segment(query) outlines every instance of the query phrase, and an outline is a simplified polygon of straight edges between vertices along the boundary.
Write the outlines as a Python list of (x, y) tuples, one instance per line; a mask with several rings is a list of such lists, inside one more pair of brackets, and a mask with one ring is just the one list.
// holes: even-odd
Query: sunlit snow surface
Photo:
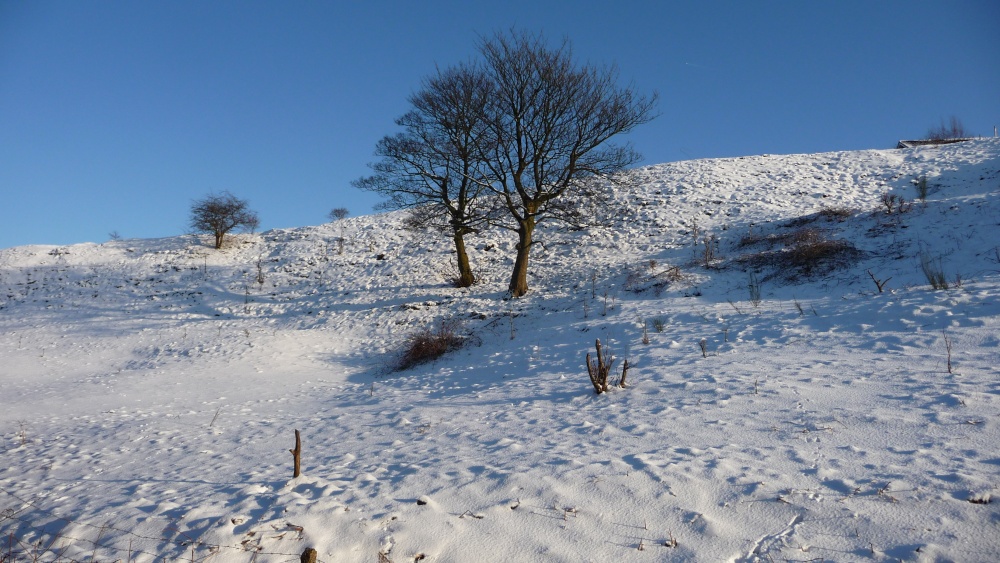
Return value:
[[(533, 252), (529, 296), (504, 301), (515, 241), (501, 229), (470, 238), (471, 258), (483, 282), (466, 291), (449, 287), (453, 258), (446, 238), (403, 230), (400, 212), (345, 219), (345, 252), (338, 254), (339, 224), (239, 235), (221, 252), (192, 237), (0, 249), (0, 559), (55, 561), (294, 561), (309, 547), (324, 561), (501, 561), (1000, 561), (1000, 141), (988, 139), (937, 147), (678, 162), (635, 170), (606, 206), (615, 217), (607, 230), (541, 233)], [(760, 301), (751, 298), (750, 254), (782, 250), (765, 241), (807, 228), (856, 247), (842, 263), (811, 273), (757, 266)], [(445, 319), (459, 319), (468, 345), (442, 359), (401, 373), (390, 369), (407, 334)], [(583, 363), (598, 338), (629, 364), (628, 387), (595, 396)], [(929, 196), (904, 213), (886, 214), (883, 193), (914, 200), (918, 178), (928, 179)], [(932, 291), (921, 268), (921, 257), (942, 269), (951, 288)], [(294, 429), (301, 430), (303, 476), (291, 480)], [(717, 238), (709, 268), (704, 265), (706, 236)]]

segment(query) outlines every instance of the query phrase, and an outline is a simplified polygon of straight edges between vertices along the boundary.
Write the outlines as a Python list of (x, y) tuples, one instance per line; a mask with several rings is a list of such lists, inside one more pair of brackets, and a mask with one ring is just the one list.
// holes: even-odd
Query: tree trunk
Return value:
[(513, 297), (520, 297), (526, 294), (528, 290), (527, 276), (530, 250), (532, 242), (532, 236), (535, 225), (534, 217), (529, 216), (519, 222), (518, 234), (519, 240), (516, 247), (517, 253), (509, 287), (509, 291)]
[(454, 232), (454, 240), (456, 249), (457, 265), (459, 271), (459, 275), (456, 281), (456, 287), (469, 287), (473, 285), (475, 279), (466, 250), (464, 242), (464, 234), (460, 231)]
[(217, 231), (214, 233), (215, 237), (215, 249), (221, 249), (224, 235), (224, 233)]

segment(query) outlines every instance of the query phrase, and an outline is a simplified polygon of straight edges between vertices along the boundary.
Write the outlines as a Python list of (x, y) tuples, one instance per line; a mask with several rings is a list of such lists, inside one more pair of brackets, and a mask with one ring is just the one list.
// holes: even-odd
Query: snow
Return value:
[[(447, 239), (404, 231), (400, 212), (343, 219), (348, 244), (338, 253), (339, 224), (239, 235), (221, 252), (194, 236), (61, 246), (0, 249), (0, 560), (295, 561), (306, 548), (316, 548), (319, 561), (873, 561), (994, 561), (1000, 559), (1000, 425), (1000, 141), (987, 139), (934, 147), (690, 161), (636, 169), (608, 208), (620, 209), (609, 229), (544, 234), (532, 255), (531, 292), (519, 300), (503, 300), (515, 242), (502, 230), (469, 240), (481, 284), (462, 290), (447, 286), (452, 260)], [(841, 262), (811, 273), (745, 260), (750, 255), (785, 256), (778, 238), (803, 227), (854, 246)], [(391, 367), (407, 334), (447, 319), (461, 319), (467, 346), (436, 361), (397, 373)], [(583, 365), (597, 338), (630, 365), (628, 386), (595, 396)], [(913, 201), (919, 177), (929, 179), (930, 196), (904, 213), (887, 215), (880, 198), (887, 191)], [(951, 288), (933, 291), (921, 270), (921, 256), (940, 266)], [(291, 478), (294, 429), (302, 431), (302, 476)], [(705, 265), (703, 237), (715, 235), (714, 257)], [(761, 286), (757, 304), (748, 289), (751, 267)]]

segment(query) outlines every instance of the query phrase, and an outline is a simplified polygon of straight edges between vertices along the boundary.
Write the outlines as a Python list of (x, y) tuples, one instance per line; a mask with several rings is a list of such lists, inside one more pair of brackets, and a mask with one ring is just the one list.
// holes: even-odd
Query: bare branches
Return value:
[(393, 209), (411, 209), (410, 225), (437, 228), (450, 233), (454, 240), (458, 254), (459, 284), (462, 288), (473, 284), (474, 278), (465, 249), (463, 237), (474, 232), (487, 219), (488, 207), (481, 205), (480, 195), (488, 182), (475, 146), (485, 129), (483, 109), (491, 92), (490, 82), (480, 68), (468, 64), (439, 71), (436, 75), (424, 81), (423, 88), (409, 98), (413, 109), (395, 121), (404, 132), (385, 137), (377, 144), (375, 154), (381, 159), (370, 165), (375, 175), (356, 180), (353, 184), (357, 188), (375, 192), (388, 198), (381, 207)]
[(656, 98), (637, 95), (631, 87), (619, 88), (617, 67), (576, 66), (568, 40), (549, 48), (542, 35), (512, 32), (482, 39), (480, 46), (486, 70), (494, 83), (494, 93), (486, 107), (487, 136), (477, 146), (491, 181), (490, 188), (497, 195), (519, 236), (518, 253), (509, 288), (511, 295), (520, 296), (527, 292), (527, 267), (535, 226), (548, 218), (572, 224), (578, 224), (582, 216), (574, 202), (588, 199), (593, 195), (594, 178), (615, 174), (639, 159), (639, 155), (627, 145), (618, 146), (607, 144), (610, 139), (652, 119)]
[(926, 139), (938, 141), (956, 139), (964, 139), (972, 136), (964, 127), (961, 122), (956, 116), (951, 116), (949, 124), (945, 124), (944, 120), (942, 120), (940, 126), (929, 130)]
[(214, 194), (193, 202), (191, 209), (190, 228), (196, 232), (206, 232), (214, 234), (214, 246), (217, 250), (222, 247), (224, 236), (235, 229), (240, 228), (251, 232), (259, 226), (259, 219), (256, 213), (250, 209), (248, 201), (237, 198), (228, 191), (221, 194)]

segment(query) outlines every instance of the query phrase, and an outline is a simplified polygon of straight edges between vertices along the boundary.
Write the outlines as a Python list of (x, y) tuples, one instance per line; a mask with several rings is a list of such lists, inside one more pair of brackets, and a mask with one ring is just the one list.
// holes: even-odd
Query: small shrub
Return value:
[(655, 318), (651, 321), (655, 331), (658, 333), (662, 333), (665, 329), (666, 325), (664, 320), (661, 318)]
[(719, 259), (719, 255), (718, 251), (719, 245), (719, 240), (717, 236), (713, 234), (710, 234), (703, 238), (703, 249), (701, 255), (701, 262), (704, 267), (709, 268), (712, 266), (715, 261)]
[(946, 345), (947, 359), (947, 371), (949, 374), (953, 374), (952, 355), (952, 341), (946, 332), (943, 332), (945, 347)]
[(455, 350), (461, 347), (463, 340), (457, 333), (458, 323), (454, 321), (441, 321), (437, 329), (425, 328), (418, 331), (407, 337), (402, 356), (396, 368), (401, 371), (423, 363), (432, 361), (451, 351)]
[(880, 200), (888, 215), (892, 215), (895, 211), (896, 214), (903, 214), (910, 210), (911, 206), (902, 196), (888, 192), (884, 192), (882, 195)]
[(867, 272), (875, 284), (877, 288), (879, 293), (883, 293), (884, 288), (886, 284), (891, 278), (891, 277), (884, 279), (886, 280), (881, 280), (875, 277), (875, 276), (869, 268)]

